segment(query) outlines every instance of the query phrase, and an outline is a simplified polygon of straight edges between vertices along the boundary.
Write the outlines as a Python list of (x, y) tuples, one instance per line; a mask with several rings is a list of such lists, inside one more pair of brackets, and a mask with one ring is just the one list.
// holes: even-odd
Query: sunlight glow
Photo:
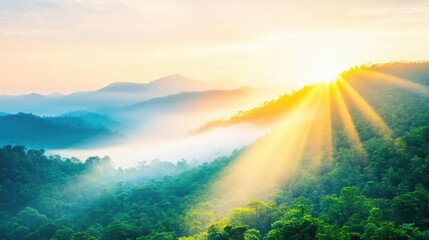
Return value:
[[(235, 207), (242, 206), (250, 200), (255, 198), (269, 200), (282, 184), (292, 177), (300, 166), (317, 171), (322, 164), (329, 164), (333, 158), (333, 121), (338, 121), (348, 140), (358, 157), (363, 164), (367, 164), (367, 155), (362, 143), (351, 113), (351, 109), (362, 115), (367, 122), (371, 125), (376, 134), (389, 137), (393, 135), (392, 131), (378, 114), (353, 86), (344, 78), (338, 77), (336, 81), (318, 84), (310, 87), (303, 97), (297, 98), (294, 107), (284, 113), (281, 121), (274, 127), (272, 132), (259, 140), (251, 146), (237, 159), (229, 166), (212, 187), (211, 192), (214, 202), (213, 211), (222, 214)], [(362, 76), (374, 78), (386, 84), (420, 93), (427, 91), (427, 88), (403, 79), (361, 69)]]
[(344, 68), (342, 65), (333, 63), (331, 62), (325, 63), (327, 62), (320, 62), (318, 66), (314, 71), (314, 79), (318, 80), (321, 82), (327, 83), (331, 82), (336, 81), (339, 75)]

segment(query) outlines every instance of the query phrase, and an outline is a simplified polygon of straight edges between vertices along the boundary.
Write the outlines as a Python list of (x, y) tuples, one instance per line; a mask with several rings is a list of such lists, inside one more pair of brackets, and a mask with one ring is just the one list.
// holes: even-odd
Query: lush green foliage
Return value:
[(122, 239), (149, 236), (145, 239), (168, 239), (167, 236), (177, 236), (186, 234), (181, 216), (184, 210), (199, 202), (203, 196), (207, 186), (238, 152), (230, 158), (220, 158), (209, 164), (203, 164), (177, 176), (181, 172), (191, 168), (184, 159), (175, 165), (157, 160), (135, 169), (114, 169), (110, 159), (94, 157), (88, 159), (83, 163), (76, 159), (62, 159), (57, 156), (47, 157), (43, 154), (43, 150), (26, 150), (22, 147), (6, 146), (0, 149), (0, 177), (2, 201), (0, 207), (0, 238), (13, 239), (80, 239), (90, 237), (105, 239)]

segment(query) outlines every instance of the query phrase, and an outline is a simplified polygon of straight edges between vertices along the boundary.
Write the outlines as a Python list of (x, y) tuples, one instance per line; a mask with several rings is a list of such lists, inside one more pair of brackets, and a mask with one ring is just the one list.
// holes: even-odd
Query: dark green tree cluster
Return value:
[(52, 149), (69, 147), (92, 141), (103, 139), (103, 144), (121, 137), (120, 133), (112, 131), (105, 126), (97, 123), (91, 123), (80, 117), (69, 116), (55, 117), (40, 117), (32, 114), (20, 113), (17, 114), (8, 114), (0, 117), (0, 144), (5, 145), (3, 144), (23, 145), (34, 148), (47, 148)]

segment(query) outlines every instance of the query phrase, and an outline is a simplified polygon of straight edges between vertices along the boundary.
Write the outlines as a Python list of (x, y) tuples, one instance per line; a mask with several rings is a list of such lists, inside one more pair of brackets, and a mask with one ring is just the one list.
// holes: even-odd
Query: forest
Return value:
[[(427, 63), (393, 63), (353, 68), (343, 73), (342, 78), (360, 94), (384, 121), (392, 133), (382, 134), (372, 128), (365, 117), (353, 103), (352, 95), (344, 96), (344, 103), (348, 106), (365, 155), (364, 159), (342, 125), (341, 112), (332, 111), (332, 156), (322, 155), (318, 166), (311, 163), (314, 152), (306, 151), (287, 181), (283, 181), (273, 196), (250, 199), (245, 205), (216, 211), (216, 200), (211, 193), (212, 187), (252, 145), (234, 151), (228, 156), (222, 156), (202, 164), (196, 164), (183, 159), (174, 164), (157, 160), (128, 169), (116, 168), (109, 157), (91, 157), (84, 161), (77, 159), (45, 154), (44, 149), (28, 149), (24, 146), (5, 145), (0, 150), (0, 239), (128, 239), (151, 240), (207, 240), (354, 239), (429, 239), (429, 95), (427, 91), (429, 84), (429, 68)], [(271, 124), (293, 112), (319, 84), (313, 84), (289, 94), (282, 95), (253, 109), (240, 112), (228, 119), (215, 120), (202, 126), (199, 132), (240, 122), (252, 122), (256, 124)], [(408, 79), (407, 83), (392, 85), (394, 78), (376, 81), (377, 76), (366, 76), (363, 71), (374, 71)], [(314, 141), (317, 136), (311, 133), (317, 129), (310, 128), (309, 139)], [(267, 137), (261, 137), (255, 144), (262, 141)], [(252, 169), (242, 169), (244, 174)], [(272, 132), (282, 131), (274, 128)]]
[(0, 115), (0, 144), (28, 145), (37, 148), (55, 148), (68, 147), (84, 143), (91, 140), (109, 137), (119, 139), (121, 138), (121, 134), (111, 130), (100, 124), (95, 121), (88, 121), (82, 118), (73, 116), (49, 117), (40, 117), (32, 114), (24, 113), (19, 113), (17, 114), (7, 114), (3, 116)]

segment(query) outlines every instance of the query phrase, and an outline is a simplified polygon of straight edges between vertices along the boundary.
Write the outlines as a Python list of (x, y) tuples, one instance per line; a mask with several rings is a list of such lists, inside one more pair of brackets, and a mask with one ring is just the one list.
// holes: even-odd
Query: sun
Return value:
[(339, 76), (347, 67), (343, 64), (337, 63), (330, 61), (325, 61), (321, 60), (313, 70), (313, 74), (315, 82), (332, 82), (337, 80)]

